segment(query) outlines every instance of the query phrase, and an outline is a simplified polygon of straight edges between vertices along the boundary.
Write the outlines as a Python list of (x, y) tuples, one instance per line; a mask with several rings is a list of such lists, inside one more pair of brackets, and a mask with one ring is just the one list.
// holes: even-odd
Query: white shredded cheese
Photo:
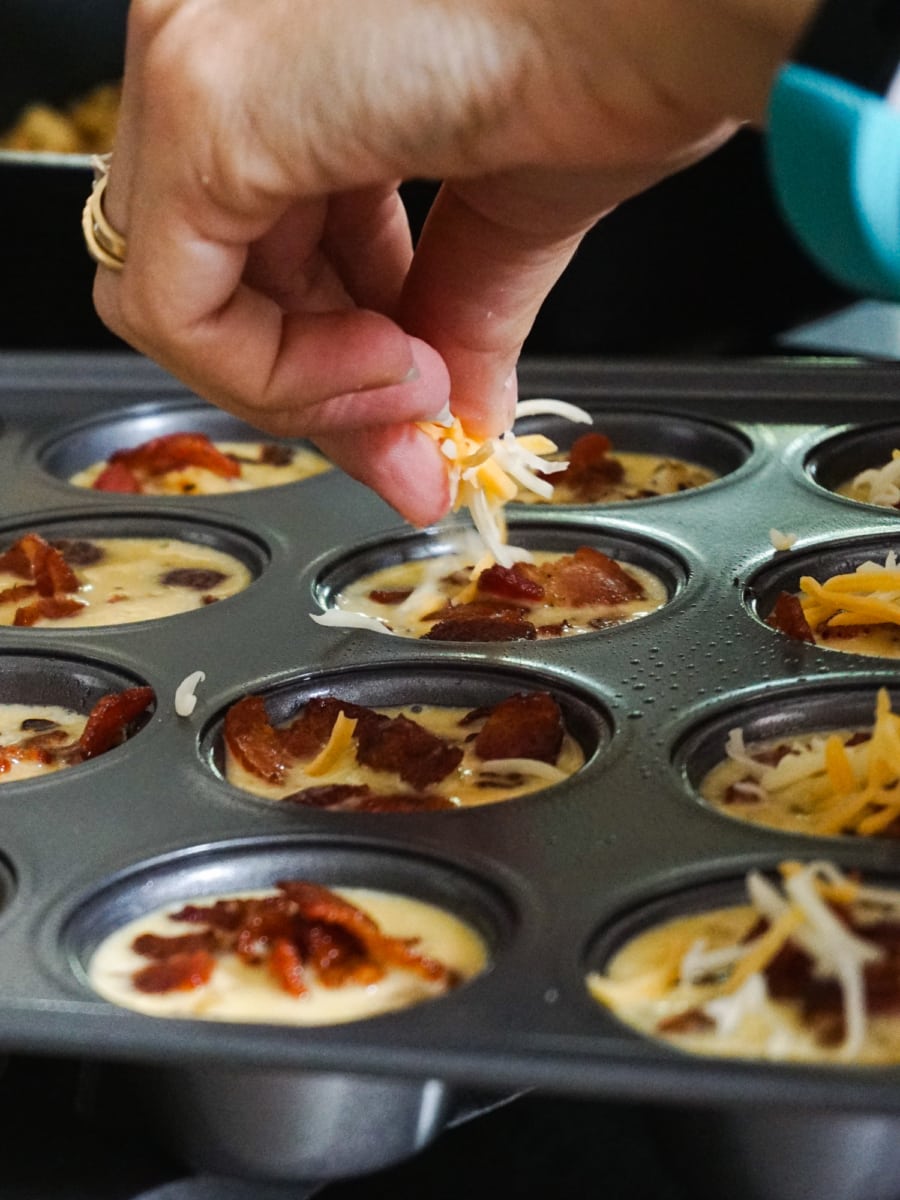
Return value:
[(321, 625), (331, 627), (340, 627), (366, 629), (385, 634), (394, 635), (393, 631), (382, 620), (363, 613), (353, 612), (335, 608), (318, 614), (313, 613), (309, 614), (312, 620)]
[(197, 702), (195, 691), (196, 687), (205, 680), (206, 676), (202, 670), (197, 670), (186, 676), (178, 686), (175, 693), (174, 702), (175, 711), (178, 716), (185, 717), (191, 716), (195, 709)]
[(555, 766), (539, 760), (524, 758), (499, 759), (485, 760), (482, 770), (504, 774), (519, 774), (547, 780), (549, 782), (558, 782), (568, 777), (567, 772), (561, 770)]
[(793, 532), (783, 532), (774, 527), (769, 530), (769, 539), (775, 550), (780, 551), (786, 551), (791, 549), (798, 539), (798, 535)]
[(557, 415), (577, 423), (592, 424), (593, 420), (591, 414), (584, 409), (569, 402), (551, 398), (537, 398), (518, 402), (515, 411), (515, 416), (517, 420), (525, 417), (543, 415)]

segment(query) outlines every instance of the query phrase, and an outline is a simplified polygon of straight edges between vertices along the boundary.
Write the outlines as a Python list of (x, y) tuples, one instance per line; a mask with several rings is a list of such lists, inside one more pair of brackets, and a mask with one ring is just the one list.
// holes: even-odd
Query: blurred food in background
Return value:
[(99, 84), (84, 95), (63, 107), (58, 107), (42, 101), (32, 102), (23, 109), (14, 124), (0, 136), (0, 149), (19, 151), (88, 154), (107, 152), (112, 149), (121, 95), (121, 84), (117, 81)]

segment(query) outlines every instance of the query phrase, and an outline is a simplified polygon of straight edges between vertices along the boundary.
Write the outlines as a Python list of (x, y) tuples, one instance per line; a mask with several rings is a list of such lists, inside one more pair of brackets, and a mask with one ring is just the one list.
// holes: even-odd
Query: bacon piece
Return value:
[(440, 621), (423, 636), (424, 640), (434, 640), (454, 642), (462, 641), (501, 642), (523, 640), (536, 640), (536, 630), (532, 623), (516, 615), (509, 614), (490, 617), (462, 617)]
[(78, 743), (81, 756), (86, 760), (106, 752), (126, 740), (130, 726), (146, 712), (156, 698), (152, 687), (140, 686), (105, 695), (98, 700), (89, 713), (88, 719)]
[(119, 450), (110, 456), (109, 465), (123, 464), (133, 471), (143, 471), (152, 476), (158, 476), (190, 466), (201, 467), (223, 478), (237, 478), (240, 474), (240, 465), (229, 456), (223, 453), (203, 434), (192, 432), (177, 432), (152, 439), (133, 448)]
[(200, 950), (192, 953), (176, 954), (154, 962), (133, 974), (132, 981), (137, 990), (146, 993), (158, 994), (173, 991), (190, 991), (202, 986), (208, 982), (215, 967), (215, 957), (207, 952)]
[(51, 764), (57, 757), (50, 749), (44, 746), (31, 744), (27, 742), (18, 742), (0, 746), (0, 774), (4, 774), (10, 771), (17, 765), (24, 762), (39, 762), (45, 765)]
[(554, 484), (564, 482), (568, 490), (578, 499), (587, 501), (601, 499), (611, 490), (611, 485), (621, 482), (625, 475), (624, 465), (617, 459), (608, 455), (613, 445), (607, 435), (593, 431), (580, 437), (571, 446), (568, 453), (568, 465), (564, 472), (547, 473), (544, 477)]
[(401, 714), (394, 718), (372, 713), (359, 722), (356, 730), (357, 756), (359, 762), (374, 769), (395, 772), (414, 788), (423, 789), (443, 779), (456, 769), (463, 757), (463, 750)]
[(312, 697), (302, 711), (282, 733), (284, 749), (292, 756), (299, 759), (312, 758), (326, 745), (338, 716), (343, 712), (347, 718), (359, 720), (374, 715), (373, 710), (332, 696)]
[(105, 558), (105, 551), (96, 543), (84, 538), (62, 538), (54, 540), (51, 544), (63, 557), (70, 566), (85, 566), (94, 565)]
[(283, 779), (287, 764), (283, 739), (270, 723), (262, 697), (253, 695), (242, 698), (231, 706), (226, 713), (224, 724), (224, 738), (229, 749), (244, 768), (270, 783), (280, 783)]
[(291, 464), (295, 454), (291, 447), (275, 443), (265, 443), (260, 446), (258, 461), (262, 464), (277, 467), (283, 467)]
[(73, 615), (85, 606), (82, 602), (71, 598), (52, 596), (45, 596), (40, 598), (32, 604), (18, 608), (14, 616), (13, 625), (19, 627), (26, 627), (34, 625), (39, 619), (59, 619)]
[(379, 793), (372, 790), (368, 785), (334, 784), (301, 789), (284, 797), (283, 801), (309, 807), (343, 811), (392, 812), (437, 811), (454, 808), (449, 800), (438, 794), (413, 792)]
[(368, 597), (371, 602), (386, 605), (398, 605), (407, 599), (412, 593), (412, 589), (374, 589), (368, 593)]
[(565, 730), (561, 711), (555, 699), (547, 692), (514, 694), (493, 707), (474, 743), (475, 752), (483, 760), (511, 758), (531, 758), (554, 765), (561, 749)]
[(6, 570), (24, 579), (33, 581), (40, 596), (51, 596), (58, 592), (77, 591), (80, 585), (78, 579), (59, 551), (36, 533), (26, 533), (0, 556), (0, 570)]
[(415, 951), (412, 941), (386, 936), (368, 915), (321, 885), (300, 881), (282, 881), (275, 895), (217, 901), (211, 905), (187, 905), (169, 919), (208, 927), (197, 932), (168, 938), (152, 934), (139, 935), (131, 947), (155, 961), (132, 976), (137, 989), (147, 992), (162, 992), (195, 988), (210, 979), (217, 955), (234, 953), (249, 965), (264, 966), (283, 989), (297, 997), (307, 990), (305, 971), (313, 968), (322, 986), (337, 987), (350, 983), (366, 986), (379, 980), (390, 965), (410, 970), (429, 980), (451, 986), (458, 982), (457, 975), (435, 960)]
[(305, 994), (307, 989), (304, 979), (303, 964), (300, 954), (295, 945), (287, 938), (277, 938), (273, 945), (269, 959), (269, 967), (279, 985), (290, 994), (296, 997)]
[(0, 603), (10, 603), (17, 602), (32, 596), (36, 593), (36, 587), (32, 584), (23, 583), (9, 587), (0, 591)]
[(777, 631), (795, 640), (815, 644), (815, 638), (803, 611), (799, 596), (783, 591), (778, 595), (765, 623)]
[(160, 960), (180, 954), (190, 954), (201, 950), (211, 953), (217, 948), (217, 939), (212, 929), (199, 932), (173, 936), (167, 936), (149, 933), (140, 935), (131, 943), (131, 949), (141, 956), (156, 960)]
[(182, 587), (199, 591), (206, 591), (215, 587), (228, 578), (227, 574), (216, 569), (195, 567), (173, 568), (160, 576), (159, 582), (164, 586), (171, 587)]
[(337, 925), (359, 939), (371, 959), (379, 966), (395, 965), (409, 969), (427, 979), (446, 980), (448, 976), (447, 968), (435, 960), (417, 953), (407, 941), (382, 934), (375, 921), (365, 913), (323, 886), (305, 881), (282, 881), (277, 885), (282, 892), (299, 905), (305, 920), (316, 923), (320, 922)]
[(518, 564), (525, 573), (543, 583), (548, 604), (583, 607), (595, 604), (615, 605), (645, 597), (643, 586), (617, 562), (605, 554), (591, 547), (581, 546), (572, 554), (541, 564)]
[(544, 589), (543, 585), (520, 570), (520, 564), (514, 564), (510, 567), (505, 567), (499, 564), (494, 564), (479, 575), (477, 582), (477, 591), (484, 594), (527, 603), (539, 603), (544, 597)]
[(701, 1033), (716, 1028), (716, 1022), (699, 1007), (695, 1006), (680, 1013), (674, 1014), (659, 1021), (656, 1026), (656, 1032), (663, 1034), (682, 1034)]
[(124, 462), (111, 462), (104, 467), (91, 485), (94, 490), (127, 494), (140, 494), (144, 491), (141, 482), (131, 469)]
[(816, 631), (821, 637), (827, 640), (836, 639), (847, 639), (870, 634), (874, 627), (870, 624), (861, 624), (857, 623), (845, 625), (832, 625), (829, 620), (819, 624)]

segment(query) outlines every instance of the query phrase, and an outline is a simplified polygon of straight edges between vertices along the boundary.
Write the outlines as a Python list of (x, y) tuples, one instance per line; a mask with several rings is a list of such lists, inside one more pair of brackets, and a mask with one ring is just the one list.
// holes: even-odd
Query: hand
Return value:
[[(449, 500), (444, 463), (431, 441), (410, 423), (437, 414), (448, 400), (473, 432), (492, 433), (508, 427), (515, 398), (515, 363), (537, 310), (590, 226), (605, 210), (719, 145), (741, 121), (761, 116), (769, 80), (815, 0), (569, 0), (563, 8), (536, 0), (263, 0), (134, 0), (130, 18), (122, 114), (106, 202), (107, 216), (129, 239), (124, 271), (98, 271), (94, 300), (106, 324), (208, 398), (274, 434), (311, 437), (348, 472), (372, 486), (412, 521), (425, 524), (443, 514)], [(415, 176), (446, 179), (414, 256), (395, 181)]]

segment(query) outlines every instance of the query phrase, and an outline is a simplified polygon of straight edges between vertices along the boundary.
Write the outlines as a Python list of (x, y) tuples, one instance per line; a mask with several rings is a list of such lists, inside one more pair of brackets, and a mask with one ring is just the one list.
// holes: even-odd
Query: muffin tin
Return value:
[[(412, 531), (374, 495), (336, 470), (296, 484), (230, 496), (175, 498), (89, 494), (66, 483), (68, 473), (118, 446), (186, 426), (221, 437), (240, 436), (239, 423), (207, 407), (142, 358), (110, 356), (0, 356), (0, 497), (4, 538), (29, 528), (100, 533), (111, 523), (221, 541), (243, 554), (257, 578), (245, 592), (196, 613), (107, 629), (0, 629), (0, 676), (4, 686), (25, 668), (30, 688), (49, 700), (112, 678), (152, 685), (158, 698), (154, 717), (126, 745), (53, 778), (0, 786), (0, 1043), (9, 1051), (86, 1056), (124, 1069), (187, 1162), (202, 1168), (283, 1180), (365, 1171), (412, 1152), (444, 1125), (457, 1090), (499, 1094), (534, 1086), (567, 1093), (696, 1106), (756, 1126), (786, 1109), (810, 1117), (801, 1130), (882, 1128), (895, 1140), (900, 1112), (900, 1068), (822, 1068), (698, 1059), (638, 1037), (590, 1000), (583, 978), (616, 934), (694, 890), (732, 886), (750, 868), (773, 869), (782, 858), (827, 858), (900, 883), (897, 845), (884, 841), (803, 838), (755, 828), (714, 813), (697, 798), (692, 781), (715, 752), (713, 733), (743, 719), (782, 732), (782, 698), (802, 726), (809, 706), (824, 722), (872, 704), (879, 685), (897, 686), (898, 665), (795, 643), (764, 625), (765, 599), (815, 562), (847, 563), (900, 545), (900, 515), (840, 498), (826, 488), (872, 427), (892, 419), (899, 384), (889, 368), (846, 363), (601, 364), (532, 361), (519, 373), (522, 396), (556, 396), (586, 406), (616, 446), (679, 455), (715, 466), (723, 478), (692, 492), (601, 507), (510, 508), (512, 542), (598, 546), (664, 573), (670, 601), (638, 621), (574, 638), (528, 643), (444, 645), (319, 626), (309, 618), (352, 573), (405, 553), (426, 554), (447, 534)], [(106, 929), (170, 898), (274, 881), (289, 872), (336, 884), (386, 887), (440, 903), (477, 927), (491, 950), (486, 973), (438, 1001), (355, 1024), (304, 1030), (141, 1017), (98, 999), (85, 980), (85, 960)], [(260, 802), (225, 783), (221, 773), (221, 721), (227, 705), (250, 692), (263, 692), (276, 713), (338, 686), (363, 703), (437, 700), (468, 705), (532, 686), (554, 692), (588, 760), (574, 777), (523, 799), (451, 813), (329, 813)], [(327, 1122), (308, 1140), (295, 1136), (319, 1102), (353, 1116), (359, 1135), (328, 1143)], [(771, 1170), (762, 1184), (746, 1172), (733, 1194), (793, 1197), (786, 1170), (773, 1182)], [(174, 690), (195, 669), (206, 672), (189, 719), (175, 714)], [(828, 1194), (843, 1200), (875, 1196), (845, 1170)], [(772, 528), (797, 533), (794, 550), (774, 550)]]

